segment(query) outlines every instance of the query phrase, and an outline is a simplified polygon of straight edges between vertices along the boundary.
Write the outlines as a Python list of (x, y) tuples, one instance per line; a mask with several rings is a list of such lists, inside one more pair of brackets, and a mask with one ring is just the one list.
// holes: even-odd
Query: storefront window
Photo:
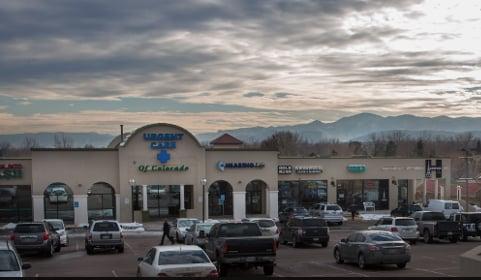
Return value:
[(180, 205), (180, 185), (148, 185), (147, 188), (147, 201), (149, 216), (154, 219), (156, 218), (169, 217), (178, 217), (179, 213)]
[(254, 180), (249, 183), (246, 187), (246, 214), (249, 215), (261, 214), (265, 213), (266, 203), (265, 204), (266, 198), (266, 193), (267, 187), (266, 183), (260, 180)]
[(409, 180), (402, 179), (397, 181), (398, 185), (398, 206), (407, 205), (408, 205), (408, 200)]
[(281, 212), (284, 208), (289, 207), (300, 206), (304, 207), (309, 208), (316, 203), (327, 202), (327, 180), (303, 180), (301, 181), (278, 181), (279, 201), (279, 209)]
[(26, 185), (21, 185), (19, 186), (0, 186), (0, 223), (4, 223), (26, 221), (32, 221), (32, 204), (31, 187)]
[(233, 205), (232, 186), (228, 182), (224, 181), (217, 181), (210, 185), (208, 192), (208, 199), (209, 215), (210, 217), (221, 216), (233, 216)]
[(45, 219), (62, 219), (66, 223), (74, 223), (74, 215), (73, 194), (70, 188), (66, 184), (62, 183), (52, 183), (45, 189), (44, 194), (44, 203)]
[(114, 190), (112, 186), (106, 183), (96, 183), (90, 188), (87, 201), (88, 205), (88, 220), (109, 219), (115, 219), (116, 215), (115, 195)]
[(389, 180), (385, 179), (383, 180), (337, 180), (337, 203), (345, 210), (349, 209), (354, 206), (358, 209), (363, 209), (363, 202), (375, 202), (375, 208), (379, 210), (384, 210), (389, 209)]

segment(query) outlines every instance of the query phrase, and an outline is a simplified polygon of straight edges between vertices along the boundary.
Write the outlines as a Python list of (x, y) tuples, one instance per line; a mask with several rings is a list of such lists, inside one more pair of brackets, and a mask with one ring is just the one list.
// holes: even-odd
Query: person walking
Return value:
[(170, 235), (170, 231), (171, 227), (167, 220), (168, 219), (166, 219), (163, 224), (163, 233), (160, 245), (163, 245), (164, 243), (164, 242), (166, 235), (169, 240), (170, 240), (171, 244), (174, 244), (174, 241)]
[(351, 216), (351, 217), (354, 222), (355, 217), (357, 213), (357, 205), (353, 203), (350, 208)]

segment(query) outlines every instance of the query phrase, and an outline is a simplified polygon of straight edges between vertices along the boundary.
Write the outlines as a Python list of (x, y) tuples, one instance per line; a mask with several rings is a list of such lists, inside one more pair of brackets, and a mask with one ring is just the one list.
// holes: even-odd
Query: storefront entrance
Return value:
[(296, 206), (308, 208), (312, 207), (316, 203), (327, 202), (327, 180), (299, 180), (297, 181), (278, 181), (278, 191), (279, 189), (278, 199), (279, 211), (280, 211), (287, 207), (296, 207)]
[(354, 206), (359, 210), (364, 209), (363, 202), (375, 202), (375, 210), (385, 210), (389, 209), (389, 179), (383, 179), (379, 180), (337, 180), (337, 203), (345, 210), (347, 210)]
[(99, 182), (101, 183), (96, 183), (89, 189), (88, 194), (87, 202), (88, 206), (88, 217), (89, 221), (91, 220), (108, 219), (116, 219), (116, 209), (115, 192), (112, 186), (106, 183)]
[(44, 217), (47, 219), (61, 219), (67, 224), (74, 224), (74, 209), (73, 194), (69, 186), (63, 183), (52, 183), (45, 189), (44, 194)]
[(159, 219), (166, 217), (179, 217), (180, 201), (180, 189), (179, 185), (148, 185), (147, 188), (147, 206), (150, 218), (154, 220)]
[(246, 214), (251, 215), (266, 214), (266, 205), (267, 189), (267, 185), (264, 181), (260, 180), (252, 180), (246, 187)]
[(208, 192), (208, 205), (209, 209), (208, 211), (209, 217), (216, 217), (233, 216), (233, 197), (232, 193), (233, 189), (231, 185), (228, 182), (220, 180), (215, 182), (210, 185)]

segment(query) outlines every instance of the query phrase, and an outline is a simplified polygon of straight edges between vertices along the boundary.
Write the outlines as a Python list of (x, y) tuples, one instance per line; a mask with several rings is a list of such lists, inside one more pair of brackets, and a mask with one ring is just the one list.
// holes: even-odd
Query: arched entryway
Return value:
[(267, 202), (267, 185), (264, 181), (260, 180), (253, 180), (247, 184), (246, 189), (246, 215), (257, 215), (266, 214), (267, 205), (266, 200)]
[(45, 189), (44, 194), (44, 215), (45, 219), (62, 219), (65, 223), (70, 224), (74, 224), (74, 211), (73, 194), (69, 186), (64, 183), (56, 182), (51, 184)]
[(208, 204), (209, 208), (208, 212), (210, 217), (233, 216), (233, 197), (232, 193), (233, 189), (231, 185), (227, 182), (222, 180), (220, 180), (211, 184), (208, 191)]
[(103, 182), (99, 182), (92, 185), (92, 186), (88, 191), (88, 198), (87, 202), (88, 206), (88, 220), (109, 219), (116, 219), (116, 211), (115, 192), (113, 188), (110, 184)]

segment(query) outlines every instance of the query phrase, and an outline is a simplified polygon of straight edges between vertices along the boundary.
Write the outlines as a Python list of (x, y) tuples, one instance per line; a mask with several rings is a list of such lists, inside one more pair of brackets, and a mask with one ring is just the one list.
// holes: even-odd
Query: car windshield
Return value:
[(415, 219), (396, 219), (395, 221), (395, 225), (398, 226), (415, 226), (416, 224), (414, 220)]
[(322, 219), (302, 219), (302, 222), (303, 226), (309, 227), (320, 226), (326, 226), (326, 222)]
[(190, 251), (167, 251), (159, 253), (159, 259), (158, 264), (161, 265), (187, 264), (209, 263), (209, 260), (203, 251), (198, 250), (194, 251)]
[(18, 271), (20, 270), (19, 265), (16, 258), (13, 252), (8, 250), (0, 250), (0, 272), (3, 271)]
[(64, 227), (63, 222), (59, 221), (48, 221), (49, 224), (53, 226), (52, 227), (56, 230), (60, 230), (64, 229)]
[(335, 205), (327, 205), (326, 210), (335, 210), (333, 211), (337, 210), (341, 210), (339, 206)]
[(459, 209), (459, 204), (457, 203), (445, 203), (445, 209)]
[(414, 212), (418, 211), (422, 211), (422, 210), (421, 206), (417, 205), (410, 205), (410, 210)]
[(301, 214), (308, 214), (308, 211), (304, 208), (293, 208), (293, 213), (298, 214), (298, 215)]
[(227, 224), (220, 226), (219, 232), (219, 236), (222, 237), (227, 237), (248, 236), (260, 236), (262, 235), (257, 224), (253, 223), (244, 223), (240, 224)]
[(179, 228), (180, 227), (189, 227), (193, 225), (194, 223), (195, 225), (196, 220), (179, 220), (177, 223)]
[(119, 231), (119, 227), (118, 227), (117, 223), (109, 222), (97, 222), (99, 223), (95, 223), (93, 230), (94, 231)]
[(45, 231), (44, 226), (41, 224), (20, 224), (16, 226), (15, 231), (15, 232), (20, 233), (39, 233)]
[(373, 241), (401, 241), (402, 239), (398, 236), (388, 232), (380, 232), (378, 233), (374, 233), (369, 235), (370, 239)]
[(439, 212), (428, 212), (423, 215), (423, 220), (433, 221), (444, 220), (446, 219), (443, 213)]
[(212, 224), (200, 224), (197, 226), (197, 230), (198, 232), (202, 230), (203, 231), (206, 233), (208, 233), (212, 227), (214, 225)]
[(270, 220), (259, 220), (257, 221), (256, 221), (259, 226), (263, 228), (267, 228), (274, 227), (275, 225), (274, 221)]

